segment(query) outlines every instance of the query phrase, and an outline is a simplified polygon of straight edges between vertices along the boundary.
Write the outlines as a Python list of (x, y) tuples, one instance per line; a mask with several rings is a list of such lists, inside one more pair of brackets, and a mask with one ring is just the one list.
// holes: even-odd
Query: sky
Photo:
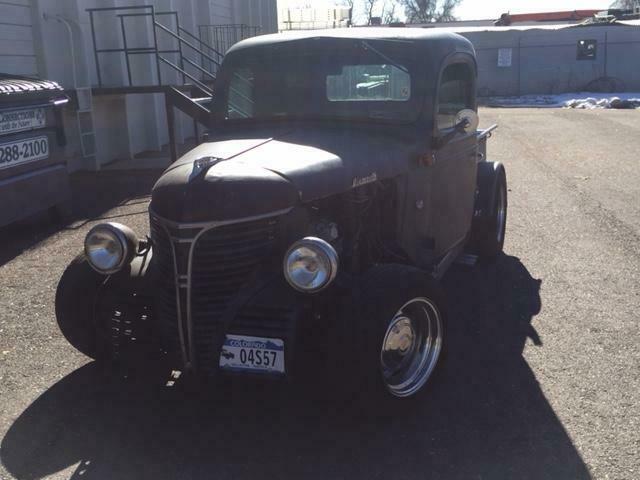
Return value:
[[(497, 19), (503, 13), (525, 13), (551, 11), (559, 11), (581, 9), (607, 9), (614, 0), (463, 0), (455, 12), (456, 17), (463, 20), (484, 19)], [(306, 5), (322, 6), (330, 4), (344, 4), (345, 0), (277, 0), (281, 7), (287, 5), (292, 7)], [(356, 4), (361, 4), (364, 0), (355, 0)], [(382, 6), (384, 0), (378, 0)]]
[(584, 9), (607, 9), (613, 0), (464, 0), (454, 14), (459, 18), (464, 20), (469, 19), (478, 19), (497, 18), (503, 13), (522, 13)]

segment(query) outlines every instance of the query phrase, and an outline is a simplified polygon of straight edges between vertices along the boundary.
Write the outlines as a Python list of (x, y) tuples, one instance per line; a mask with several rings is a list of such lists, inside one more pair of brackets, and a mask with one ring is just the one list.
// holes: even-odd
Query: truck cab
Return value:
[[(339, 385), (369, 398), (372, 392), (391, 398), (412, 397), (425, 390), (446, 346), (446, 304), (438, 281), (454, 261), (465, 252), (491, 261), (502, 251), (506, 221), (506, 177), (503, 165), (486, 161), (486, 140), (492, 130), (478, 131), (475, 52), (470, 42), (457, 34), (419, 29), (364, 28), (266, 35), (246, 40), (229, 49), (216, 81), (209, 138), (168, 167), (153, 188), (149, 209), (151, 232), (145, 240), (125, 226), (112, 223), (96, 225), (87, 235), (83, 252), (63, 275), (58, 291), (58, 320), (62, 331), (77, 348), (95, 358), (129, 357), (142, 343), (158, 357), (171, 360), (180, 370), (210, 378), (228, 374), (281, 378), (305, 374), (305, 357), (320, 350), (331, 387)], [(111, 323), (114, 311), (127, 315), (123, 302), (134, 294), (139, 304), (132, 311), (128, 337)], [(79, 298), (73, 290), (81, 283), (91, 291)]]

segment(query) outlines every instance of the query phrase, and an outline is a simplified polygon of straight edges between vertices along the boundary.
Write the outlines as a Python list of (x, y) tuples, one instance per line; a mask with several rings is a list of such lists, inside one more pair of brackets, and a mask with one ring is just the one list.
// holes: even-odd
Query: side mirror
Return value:
[(477, 130), (479, 123), (479, 118), (476, 112), (470, 109), (466, 109), (459, 111), (455, 118), (455, 123), (452, 130), (444, 135), (435, 137), (433, 147), (437, 149), (441, 148), (448, 143), (458, 134), (467, 134), (475, 132)]
[(461, 133), (472, 133), (476, 131), (478, 127), (479, 123), (479, 118), (477, 114), (474, 110), (468, 109), (464, 109), (459, 112), (456, 116), (455, 122), (456, 126), (455, 129)]

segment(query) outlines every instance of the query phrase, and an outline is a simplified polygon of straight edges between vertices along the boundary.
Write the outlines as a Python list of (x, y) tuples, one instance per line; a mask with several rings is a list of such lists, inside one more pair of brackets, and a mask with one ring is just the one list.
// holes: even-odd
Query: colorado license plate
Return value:
[(220, 355), (219, 364), (220, 368), (227, 370), (235, 371), (285, 374), (284, 357), (284, 342), (280, 339), (233, 335), (227, 335)]
[(48, 139), (45, 135), (40, 137), (25, 139), (7, 143), (0, 143), (0, 169), (11, 167), (20, 164), (42, 159), (48, 158), (49, 154), (49, 148)]

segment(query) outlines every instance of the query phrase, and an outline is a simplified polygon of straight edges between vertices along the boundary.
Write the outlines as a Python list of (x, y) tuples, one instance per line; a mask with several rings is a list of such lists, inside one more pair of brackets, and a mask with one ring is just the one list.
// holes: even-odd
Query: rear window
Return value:
[(409, 100), (411, 96), (411, 78), (408, 73), (393, 65), (375, 64), (373, 65), (346, 65), (342, 67), (342, 73), (335, 75), (327, 75), (326, 80), (326, 98), (332, 102), (367, 101), (399, 101), (404, 102)]

